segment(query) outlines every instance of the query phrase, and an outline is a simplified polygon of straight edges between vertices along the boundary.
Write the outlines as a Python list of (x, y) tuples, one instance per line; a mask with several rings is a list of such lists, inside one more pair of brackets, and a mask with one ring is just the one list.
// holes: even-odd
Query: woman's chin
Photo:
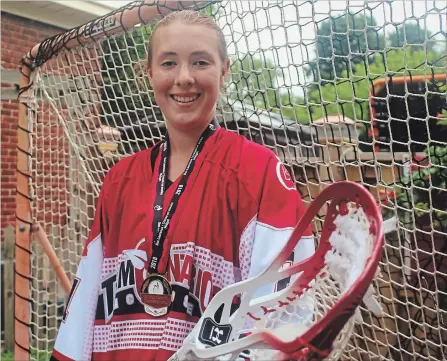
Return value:
[(174, 127), (179, 130), (185, 131), (189, 131), (193, 129), (203, 129), (211, 121), (214, 116), (212, 111), (207, 112), (199, 111), (184, 111), (172, 112), (171, 108), (171, 114), (166, 114), (165, 117), (167, 119), (168, 129), (169, 126)]
[(201, 127), (204, 123), (204, 119), (207, 119), (194, 114), (176, 114), (176, 115), (168, 120), (168, 126), (174, 127), (179, 130), (185, 131), (189, 131), (193, 129)]

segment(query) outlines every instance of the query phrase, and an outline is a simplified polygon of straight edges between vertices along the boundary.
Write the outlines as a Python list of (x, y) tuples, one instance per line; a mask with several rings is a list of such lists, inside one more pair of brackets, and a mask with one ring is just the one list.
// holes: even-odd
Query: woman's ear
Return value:
[(152, 86), (152, 69), (149, 63), (147, 63), (146, 66), (146, 73), (148, 77), (150, 85)]
[(223, 86), (227, 77), (229, 73), (230, 65), (230, 61), (231, 60), (227, 59), (224, 64), (222, 68), (221, 80), (220, 83), (221, 87)]

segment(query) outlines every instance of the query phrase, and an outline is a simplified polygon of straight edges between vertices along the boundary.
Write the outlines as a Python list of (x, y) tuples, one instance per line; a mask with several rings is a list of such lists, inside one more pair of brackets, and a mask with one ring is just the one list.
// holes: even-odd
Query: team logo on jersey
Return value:
[(282, 162), (278, 159), (278, 162), (276, 168), (276, 174), (280, 183), (288, 190), (296, 190), (295, 184), (294, 183), (290, 174), (287, 170)]
[[(191, 242), (183, 246), (176, 244), (176, 249), (172, 250), (167, 275), (167, 281), (173, 288), (167, 292), (162, 291), (166, 285), (155, 282), (148, 282), (145, 286), (144, 281), (150, 279), (147, 269), (148, 256), (145, 250), (138, 249), (146, 240), (142, 239), (134, 249), (123, 251), (123, 256), (121, 261), (114, 272), (110, 274), (102, 281), (99, 296), (99, 304), (100, 310), (96, 317), (109, 322), (113, 315), (120, 315), (146, 312), (155, 317), (167, 312), (165, 303), (160, 307), (158, 294), (172, 294), (170, 310), (195, 316), (199, 318), (208, 305), (212, 297), (219, 289), (213, 285), (211, 272), (209, 268), (203, 266), (193, 257), (195, 245)], [(155, 314), (148, 312), (148, 301), (150, 307), (164, 312)], [(144, 286), (146, 297), (151, 300), (143, 300), (140, 290)], [(157, 305), (150, 305), (157, 300)]]

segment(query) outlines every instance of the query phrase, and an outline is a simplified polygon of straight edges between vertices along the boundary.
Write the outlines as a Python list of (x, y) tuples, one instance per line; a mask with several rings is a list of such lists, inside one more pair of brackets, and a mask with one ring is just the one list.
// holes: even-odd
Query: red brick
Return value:
[[(15, 224), (16, 171), (17, 153), (17, 135), (18, 101), (2, 101), (1, 126), (2, 132), (1, 139), (2, 143), (1, 158), (1, 179), (2, 187), (0, 200), (2, 212), (1, 225), (2, 229), (9, 224)], [(38, 43), (51, 36), (62, 32), (62, 30), (55, 27), (2, 12), (1, 30), (2, 36), (0, 45), (2, 49), (1, 56), (1, 64), (4, 69), (18, 69), (20, 61), (27, 52)], [(42, 205), (42, 209), (49, 211), (53, 207), (60, 212), (66, 212), (66, 192), (67, 186), (66, 181), (67, 177), (66, 170), (61, 167), (51, 169), (45, 166), (47, 173), (43, 173), (39, 180), (47, 189), (43, 194), (53, 197), (56, 201)], [(49, 152), (60, 151), (67, 147), (65, 142), (57, 139), (58, 134), (56, 129), (48, 132), (44, 141), (50, 142)], [(57, 222), (63, 222), (65, 217), (56, 218), (52, 221)], [(64, 157), (59, 155), (53, 158), (63, 162)], [(52, 155), (42, 151), (47, 159)], [(5, 87), (10, 87), (10, 84), (1, 84)], [(52, 134), (51, 139), (48, 134)]]
[[(10, 129), (9, 127), (5, 129), (2, 129), (2, 136), (8, 136), (12, 137), (16, 135), (18, 133), (12, 129)], [(8, 145), (6, 144), (2, 145), (7, 148), (8, 148)]]
[(1, 191), (1, 196), (3, 197), (8, 196), (15, 195), (15, 190), (11, 189), (13, 188), (7, 189), (3, 188)]
[[(10, 117), (2, 117), (2, 125), (3, 123), (2, 129), (4, 126), (2, 133), (7, 131), (4, 129), (8, 129), (9, 131), (13, 130), (17, 130), (18, 119), (18, 115), (17, 117), (12, 117), (12, 116)], [(15, 132), (11, 134), (9, 133), (7, 134), (13, 135), (18, 134)]]
[(2, 102), (2, 108), (5, 109), (17, 109), (18, 105), (17, 103), (10, 103), (10, 101), (5, 101), (7, 102)]

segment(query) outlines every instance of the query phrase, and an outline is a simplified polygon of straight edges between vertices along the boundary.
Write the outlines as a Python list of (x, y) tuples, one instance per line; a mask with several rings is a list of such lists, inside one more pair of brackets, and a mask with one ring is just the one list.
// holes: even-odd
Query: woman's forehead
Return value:
[(215, 51), (218, 51), (219, 41), (216, 31), (205, 25), (199, 24), (184, 24), (180, 22), (174, 22), (174, 23), (166, 25), (158, 29), (157, 30), (152, 41), (154, 52), (173, 52), (186, 51), (199, 55), (200, 52), (211, 53)]

